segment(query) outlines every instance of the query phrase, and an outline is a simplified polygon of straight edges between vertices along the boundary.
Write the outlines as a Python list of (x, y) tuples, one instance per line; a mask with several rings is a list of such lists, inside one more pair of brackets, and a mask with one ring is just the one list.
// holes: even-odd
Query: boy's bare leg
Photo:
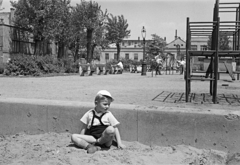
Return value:
[(78, 134), (73, 134), (71, 137), (72, 142), (76, 145), (81, 148), (86, 149), (86, 148), (89, 144), (90, 143), (95, 143), (96, 141), (96, 140), (93, 136)]
[(75, 145), (79, 147), (87, 150), (87, 153), (91, 153), (90, 154), (94, 153), (99, 150), (101, 150), (101, 148), (93, 145), (91, 144), (96, 142), (96, 140), (93, 136), (78, 134), (73, 134), (71, 137), (72, 141)]
[(102, 136), (96, 141), (100, 144), (104, 144), (108, 147), (111, 146), (113, 139), (115, 135), (115, 131), (114, 127), (110, 126), (109, 127), (108, 126), (102, 134)]

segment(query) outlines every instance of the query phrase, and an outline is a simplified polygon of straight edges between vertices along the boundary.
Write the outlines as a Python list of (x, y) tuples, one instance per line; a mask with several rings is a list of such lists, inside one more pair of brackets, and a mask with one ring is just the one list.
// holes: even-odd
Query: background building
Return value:
[(10, 32), (8, 27), (12, 25), (13, 23), (14, 11), (13, 7), (10, 12), (0, 12), (0, 63), (6, 63), (9, 57), (10, 41)]
[[(123, 40), (120, 46), (121, 46), (120, 54), (119, 59), (123, 58), (125, 59), (129, 59), (139, 61), (142, 59), (143, 59), (143, 42), (144, 41), (140, 40), (140, 36), (137, 40)], [(117, 59), (117, 49), (115, 44), (111, 44), (110, 46), (109, 44), (109, 48), (102, 51), (100, 59), (100, 63), (105, 63), (111, 60), (116, 59)], [(146, 41), (146, 45), (147, 43), (149, 41)]]

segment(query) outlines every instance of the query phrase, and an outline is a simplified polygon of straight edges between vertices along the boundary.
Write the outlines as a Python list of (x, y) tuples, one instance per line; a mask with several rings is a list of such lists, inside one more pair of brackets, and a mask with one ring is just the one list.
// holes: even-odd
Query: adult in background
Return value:
[(177, 61), (178, 64), (180, 68), (180, 74), (183, 74), (186, 62), (183, 60), (179, 61)]
[(162, 58), (158, 55), (155, 57), (156, 65), (155, 71), (156, 70), (155, 76), (159, 74), (160, 75), (161, 75), (162, 63), (163, 63)]
[(117, 67), (118, 67), (121, 73), (122, 73), (124, 68), (123, 65), (122, 61), (120, 59), (118, 63), (117, 62)]

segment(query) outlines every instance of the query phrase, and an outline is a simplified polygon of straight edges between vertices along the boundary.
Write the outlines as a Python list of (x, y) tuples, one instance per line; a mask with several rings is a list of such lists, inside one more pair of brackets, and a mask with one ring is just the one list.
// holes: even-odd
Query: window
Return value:
[(117, 59), (117, 53), (114, 53), (114, 59)]
[(191, 45), (191, 50), (197, 50), (197, 45)]
[(138, 54), (136, 52), (134, 55), (134, 60), (138, 60)]
[(131, 46), (131, 42), (129, 40), (128, 42), (128, 46)]
[(126, 43), (122, 42), (122, 46), (126, 45), (124, 44)]
[(107, 53), (105, 53), (105, 59), (108, 60), (109, 60), (109, 54)]
[(202, 45), (201, 44), (200, 49), (203, 51), (207, 50), (207, 46), (206, 45)]
[(125, 59), (129, 60), (127, 59), (129, 59), (129, 54), (127, 52), (125, 55)]

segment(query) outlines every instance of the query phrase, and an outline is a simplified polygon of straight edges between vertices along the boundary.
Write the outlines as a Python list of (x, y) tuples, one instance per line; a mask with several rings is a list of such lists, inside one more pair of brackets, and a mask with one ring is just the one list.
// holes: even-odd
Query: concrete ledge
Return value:
[[(190, 145), (199, 148), (212, 149), (216, 149), (224, 151), (239, 152), (240, 150), (240, 143), (236, 143), (240, 136), (240, 111), (220, 110), (213, 110), (199, 111), (192, 109), (183, 108), (157, 107), (146, 107), (133, 105), (113, 104), (111, 106), (111, 111), (121, 123), (120, 128), (122, 139), (128, 141), (137, 141), (149, 145), (159, 145), (163, 146), (183, 144)], [(94, 103), (69, 101), (29, 99), (1, 98), (0, 101), (0, 135), (9, 135), (24, 132), (28, 134), (37, 134), (47, 132), (65, 132), (76, 133), (80, 132), (81, 124), (79, 120), (86, 111), (94, 107)]]

